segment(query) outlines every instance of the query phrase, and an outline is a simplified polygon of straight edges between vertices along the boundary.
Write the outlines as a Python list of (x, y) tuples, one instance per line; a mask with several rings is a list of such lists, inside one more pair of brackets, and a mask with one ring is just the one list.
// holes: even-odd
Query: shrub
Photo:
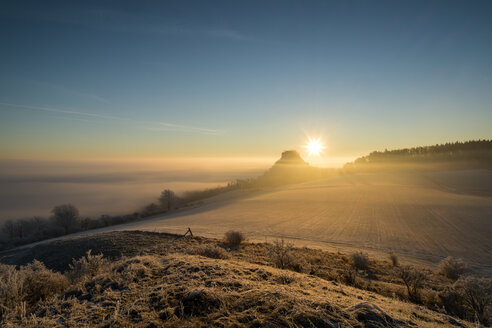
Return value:
[(78, 260), (73, 259), (71, 264), (69, 266), (70, 270), (66, 274), (69, 280), (73, 282), (82, 280), (87, 277), (92, 277), (98, 274), (105, 265), (107, 265), (107, 261), (104, 259), (102, 254), (96, 255), (92, 255), (90, 249), (86, 255)]
[(465, 316), (466, 312), (464, 307), (463, 302), (459, 294), (452, 288), (447, 287), (445, 290), (441, 291), (437, 295), (441, 306), (445, 309), (445, 311), (449, 314), (455, 315), (462, 318)]
[(69, 283), (66, 277), (58, 272), (54, 272), (46, 268), (42, 262), (36, 260), (21, 269), (21, 273), (23, 274), (24, 284), (23, 282), (25, 295), (24, 299), (29, 305), (33, 305), (39, 301), (53, 295), (60, 293), (68, 287)]
[(192, 254), (196, 254), (211, 258), (218, 259), (225, 259), (229, 258), (229, 253), (228, 255), (227, 251), (220, 247), (213, 245), (200, 245), (200, 246), (192, 248), (188, 250), (188, 253)]
[(288, 268), (294, 271), (301, 273), (310, 273), (312, 269), (312, 265), (307, 261), (304, 258), (293, 256), (289, 265), (288, 264)]
[(270, 258), (276, 267), (283, 269), (287, 269), (294, 260), (292, 253), (293, 246), (291, 243), (287, 243), (282, 239), (280, 240), (276, 240), (273, 244), (269, 250), (269, 254)]
[(367, 270), (368, 268), (369, 263), (369, 259), (367, 254), (362, 252), (356, 252), (351, 255), (351, 263), (354, 268), (358, 270)]
[(64, 291), (69, 285), (68, 281), (62, 274), (53, 272), (45, 267), (44, 264), (38, 261), (34, 261), (26, 266), (22, 267), (18, 270), (14, 266), (0, 265), (0, 319), (9, 314), (12, 315), (22, 316), (40, 301)]
[(281, 272), (281, 273), (276, 276), (275, 281), (281, 284), (287, 285), (297, 281), (297, 277), (292, 273)]
[(233, 247), (238, 247), (245, 239), (245, 238), (244, 234), (238, 231), (235, 231), (231, 230), (227, 232), (226, 231), (224, 238), (225, 243), (230, 246)]
[(397, 255), (395, 253), (391, 252), (390, 254), (389, 252), (389, 258), (393, 267), (397, 267), (399, 264), (399, 259)]
[(473, 276), (458, 278), (454, 285), (454, 289), (458, 295), (462, 298), (463, 302), (474, 312), (475, 316), (478, 321), (486, 326), (490, 323), (487, 312), (489, 307), (492, 303), (492, 280), (488, 278), (481, 278)]
[(341, 282), (342, 282), (347, 285), (354, 286), (356, 285), (357, 279), (357, 275), (356, 270), (355, 270), (351, 268), (344, 269), (340, 276), (341, 278)]
[(408, 296), (410, 300), (416, 302), (420, 302), (421, 298), (420, 292), (424, 282), (425, 278), (425, 274), (421, 271), (415, 268), (407, 266), (397, 267), (396, 272), (397, 276), (403, 281), (407, 289)]
[(13, 266), (1, 264), (0, 269), (0, 319), (4, 317), (8, 312), (13, 310), (14, 308), (22, 303), (24, 295), (23, 286), (23, 281), (21, 273)]
[(456, 280), (470, 269), (468, 267), (465, 262), (461, 259), (454, 258), (450, 256), (440, 262), (440, 266), (439, 273), (449, 278), (449, 279)]

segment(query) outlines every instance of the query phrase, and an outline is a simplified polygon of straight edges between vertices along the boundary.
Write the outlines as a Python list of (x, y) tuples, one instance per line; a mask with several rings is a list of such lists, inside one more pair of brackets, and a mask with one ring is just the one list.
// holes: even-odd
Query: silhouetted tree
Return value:
[(59, 205), (54, 207), (52, 211), (53, 215), (53, 219), (55, 223), (65, 229), (65, 233), (69, 233), (74, 231), (78, 228), (80, 223), (79, 220), (79, 211), (74, 205), (70, 204)]
[(171, 190), (167, 189), (163, 191), (162, 192), (159, 198), (159, 201), (161, 205), (161, 208), (167, 211), (169, 211), (173, 209), (177, 205), (177, 201), (178, 199), (174, 192)]

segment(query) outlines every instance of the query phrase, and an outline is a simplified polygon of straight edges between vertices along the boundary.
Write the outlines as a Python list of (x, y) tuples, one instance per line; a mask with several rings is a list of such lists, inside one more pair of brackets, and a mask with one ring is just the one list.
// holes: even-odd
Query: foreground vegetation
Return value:
[[(469, 326), (473, 323), (489, 324), (492, 287), (490, 279), (473, 276), (463, 261), (449, 258), (442, 262), (439, 272), (405, 265), (393, 254), (386, 260), (376, 260), (363, 253), (343, 254), (305, 248), (296, 248), (282, 240), (277, 240), (272, 243), (243, 243), (244, 235), (230, 231), (223, 240), (206, 239), (200, 237), (180, 238), (175, 235), (127, 231), (115, 232), (39, 245), (32, 249), (4, 254), (0, 259), (4, 263), (23, 265), (17, 269), (12, 265), (0, 265), (0, 313), (3, 326), (34, 325), (44, 327), (59, 326), (142, 327), (173, 326), (266, 327), (282, 326), (299, 327), (328, 327)], [(106, 255), (92, 255), (101, 252)]]

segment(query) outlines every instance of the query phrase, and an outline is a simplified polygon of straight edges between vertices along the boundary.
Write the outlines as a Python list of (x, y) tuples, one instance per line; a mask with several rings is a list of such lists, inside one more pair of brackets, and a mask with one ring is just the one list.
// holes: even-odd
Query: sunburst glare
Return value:
[(323, 145), (319, 137), (316, 139), (309, 137), (308, 138), (307, 144), (303, 147), (305, 147), (307, 151), (309, 156), (314, 155), (319, 156), (325, 147)]

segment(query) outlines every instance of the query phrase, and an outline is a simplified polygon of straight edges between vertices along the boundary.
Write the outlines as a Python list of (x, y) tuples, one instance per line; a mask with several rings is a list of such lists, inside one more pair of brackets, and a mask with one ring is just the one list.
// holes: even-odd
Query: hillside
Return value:
[[(175, 235), (138, 232), (115, 232), (46, 243), (7, 258), (22, 265), (35, 258), (47, 263), (48, 267), (65, 271), (65, 276), (47, 271), (40, 263), (23, 268), (17, 277), (36, 275), (35, 290), (47, 299), (35, 302), (31, 293), (24, 308), (13, 307), (11, 311), (1, 310), (4, 327), (15, 326), (60, 327), (68, 326), (91, 327), (268, 327), (445, 327), (453, 326), (472, 327), (470, 323), (448, 315), (436, 306), (435, 310), (405, 302), (405, 288), (392, 277), (393, 271), (388, 262), (371, 260), (369, 268), (358, 273), (353, 287), (347, 285), (342, 273), (351, 269), (347, 255), (304, 249), (285, 248), (293, 258), (301, 259), (295, 266), (281, 269), (272, 254), (275, 249), (273, 244), (246, 244), (238, 249), (228, 247), (217, 240), (198, 237), (177, 239)], [(428, 271), (424, 289), (426, 299), (442, 290), (449, 281)], [(90, 248), (93, 254), (110, 251), (113, 255), (106, 260), (90, 255), (85, 261), (74, 263), (74, 268), (69, 269), (67, 259), (71, 254), (75, 257)], [(9, 268), (0, 265), (0, 272), (4, 277)], [(24, 280), (24, 288), (32, 288), (28, 280)], [(12, 284), (8, 284), (9, 291), (16, 287)], [(10, 298), (6, 305), (16, 301)], [(437, 290), (426, 290), (431, 286)], [(4, 294), (7, 286), (2, 286)]]
[(385, 256), (390, 251), (397, 252), (410, 262), (434, 266), (446, 256), (464, 257), (475, 268), (488, 275), (492, 275), (492, 243), (490, 237), (492, 233), (492, 170), (462, 170), (430, 172), (346, 174), (323, 180), (257, 190), (239, 190), (219, 195), (168, 215), (162, 215), (142, 221), (109, 227), (97, 231), (128, 230), (139, 230), (180, 233), (190, 227), (200, 235), (220, 238), (226, 230), (235, 229), (247, 233), (251, 240), (263, 241), (279, 237), (287, 238), (299, 245), (335, 250), (340, 249), (364, 249)]

